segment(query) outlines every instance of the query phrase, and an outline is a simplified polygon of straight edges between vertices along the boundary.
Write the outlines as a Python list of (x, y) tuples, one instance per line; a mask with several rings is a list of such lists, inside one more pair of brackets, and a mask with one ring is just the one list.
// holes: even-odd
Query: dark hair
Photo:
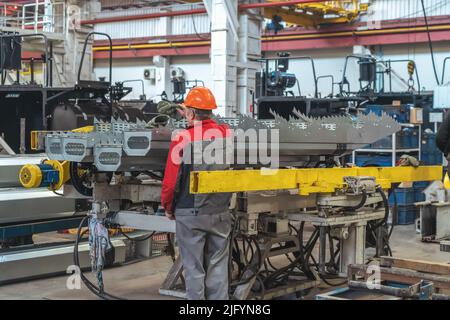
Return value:
[(211, 118), (212, 116), (212, 111), (210, 110), (206, 110), (191, 108), (191, 109), (194, 113), (196, 121), (197, 120), (207, 120)]

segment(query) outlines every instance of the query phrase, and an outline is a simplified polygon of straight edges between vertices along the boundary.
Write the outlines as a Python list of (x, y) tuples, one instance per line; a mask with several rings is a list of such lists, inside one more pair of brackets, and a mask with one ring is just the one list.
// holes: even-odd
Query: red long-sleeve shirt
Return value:
[(229, 127), (226, 125), (219, 125), (213, 120), (205, 120), (201, 121), (195, 122), (194, 126), (188, 127), (187, 129), (180, 132), (172, 139), (166, 164), (164, 177), (162, 184), (161, 204), (167, 212), (174, 212), (175, 208), (172, 208), (175, 185), (176, 187), (178, 173), (183, 153), (183, 148), (191, 142), (205, 139), (224, 138), (230, 135)]

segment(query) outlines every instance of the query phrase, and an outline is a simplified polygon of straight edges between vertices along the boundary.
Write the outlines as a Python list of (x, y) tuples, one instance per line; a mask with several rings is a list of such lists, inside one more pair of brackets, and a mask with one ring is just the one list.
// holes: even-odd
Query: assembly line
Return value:
[[(438, 12), (447, 10), (431, 1), (417, 0), (419, 11), (407, 14), (423, 15), (425, 25), (416, 44), (397, 38), (371, 44), (361, 25), (390, 37), (384, 26), (404, 18), (386, 16), (386, 0), (360, 1), (132, 1), (119, 5), (113, 1), (38, 1), (0, 2), (0, 299), (92, 299), (115, 300), (150, 299), (201, 300), (450, 300), (450, 180), (447, 167), (450, 148), (449, 86), (446, 72), (448, 48), (440, 47), (438, 65), (432, 47), (442, 43), (433, 26), (441, 21)], [(183, 304), (178, 314), (213, 317), (214, 309)], [(228, 309), (229, 315), (270, 314), (269, 305), (256, 309), (249, 305), (245, 309)], [(358, 43), (348, 44), (345, 28), (358, 27)], [(406, 26), (402, 32), (413, 32), (417, 26)], [(433, 61), (424, 65), (421, 53)]]

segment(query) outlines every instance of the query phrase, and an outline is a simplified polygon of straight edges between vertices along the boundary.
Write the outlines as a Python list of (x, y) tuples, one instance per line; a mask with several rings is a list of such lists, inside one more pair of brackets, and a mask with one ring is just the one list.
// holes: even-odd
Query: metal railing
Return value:
[(28, 30), (36, 32), (57, 33), (64, 33), (66, 29), (66, 6), (64, 2), (47, 0), (36, 0), (36, 2), (24, 4), (17, 4), (13, 2), (0, 3), (0, 28), (3, 28)]

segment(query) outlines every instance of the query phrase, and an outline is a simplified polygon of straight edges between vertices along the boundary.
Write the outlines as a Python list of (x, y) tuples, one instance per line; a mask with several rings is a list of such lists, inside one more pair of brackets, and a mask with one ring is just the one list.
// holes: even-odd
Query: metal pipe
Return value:
[(84, 20), (79, 23), (82, 25), (91, 24), (95, 25), (96, 24), (116, 22), (120, 22), (136, 20), (142, 20), (159, 18), (164, 17), (169, 17), (186, 15), (203, 14), (207, 13), (206, 9), (195, 9), (193, 10), (174, 11), (170, 12), (161, 12), (146, 14), (127, 16), (112, 17), (106, 18), (102, 18), (91, 20)]
[(122, 81), (122, 85), (126, 83), (136, 82), (140, 82), (141, 84), (142, 92), (142, 96), (145, 96), (145, 90), (144, 81), (141, 79), (134, 79), (130, 80), (126, 80)]
[(30, 82), (31, 84), (35, 84), (34, 77), (34, 71), (35, 73), (34, 66), (34, 58), (31, 58), (30, 61), (30, 72), (31, 78)]
[(90, 32), (87, 36), (85, 40), (81, 57), (77, 78), (77, 85), (81, 84), (80, 83), (83, 63), (86, 52), (89, 39), (94, 35), (98, 35), (103, 36), (107, 38), (109, 42), (109, 101), (110, 115), (112, 118), (113, 114), (113, 99), (112, 76), (112, 71), (113, 57), (112, 40), (110, 36), (108, 34), (94, 31), (95, 32)]
[[(204, 45), (210, 45), (211, 42), (209, 40), (207, 41), (195, 41), (183, 42), (161, 43), (145, 44), (127, 45), (123, 45), (113, 46), (112, 49), (115, 50), (139, 49), (159, 48), (172, 47), (174, 47), (195, 46)], [(110, 46), (102, 46), (100, 47), (95, 47), (94, 46), (93, 51), (102, 51), (109, 50)]]
[(450, 57), (446, 57), (444, 60), (443, 65), (442, 76), (441, 85), (443, 85), (444, 84), (445, 74), (447, 61), (450, 59)]
[(86, 52), (89, 39), (94, 35), (99, 35), (103, 36), (107, 38), (109, 42), (109, 72), (109, 78), (110, 88), (112, 84), (112, 49), (113, 51), (112, 41), (111, 37), (108, 34), (99, 32), (90, 32), (87, 36), (84, 43), (83, 50), (79, 67), (77, 79), (77, 84), (79, 84), (81, 77), (82, 68)]
[(19, 35), (23, 38), (28, 37), (34, 38), (32, 37), (42, 37), (44, 41), (44, 48), (45, 56), (44, 61), (46, 70), (45, 75), (46, 73), (45, 86), (48, 87), (49, 85), (49, 68), (50, 70), (49, 61), (49, 42), (48, 38), (45, 34), (41, 33), (36, 33), (38, 34), (31, 34)]
[(326, 244), (327, 234), (327, 227), (323, 226), (319, 226), (319, 242), (320, 240), (319, 247), (319, 272), (321, 273), (325, 273), (326, 269), (326, 250), (327, 242)]
[(317, 86), (320, 79), (327, 79), (327, 78), (331, 79), (331, 97), (334, 97), (334, 84), (335, 86), (334, 76), (332, 75), (324, 75), (317, 77)]

